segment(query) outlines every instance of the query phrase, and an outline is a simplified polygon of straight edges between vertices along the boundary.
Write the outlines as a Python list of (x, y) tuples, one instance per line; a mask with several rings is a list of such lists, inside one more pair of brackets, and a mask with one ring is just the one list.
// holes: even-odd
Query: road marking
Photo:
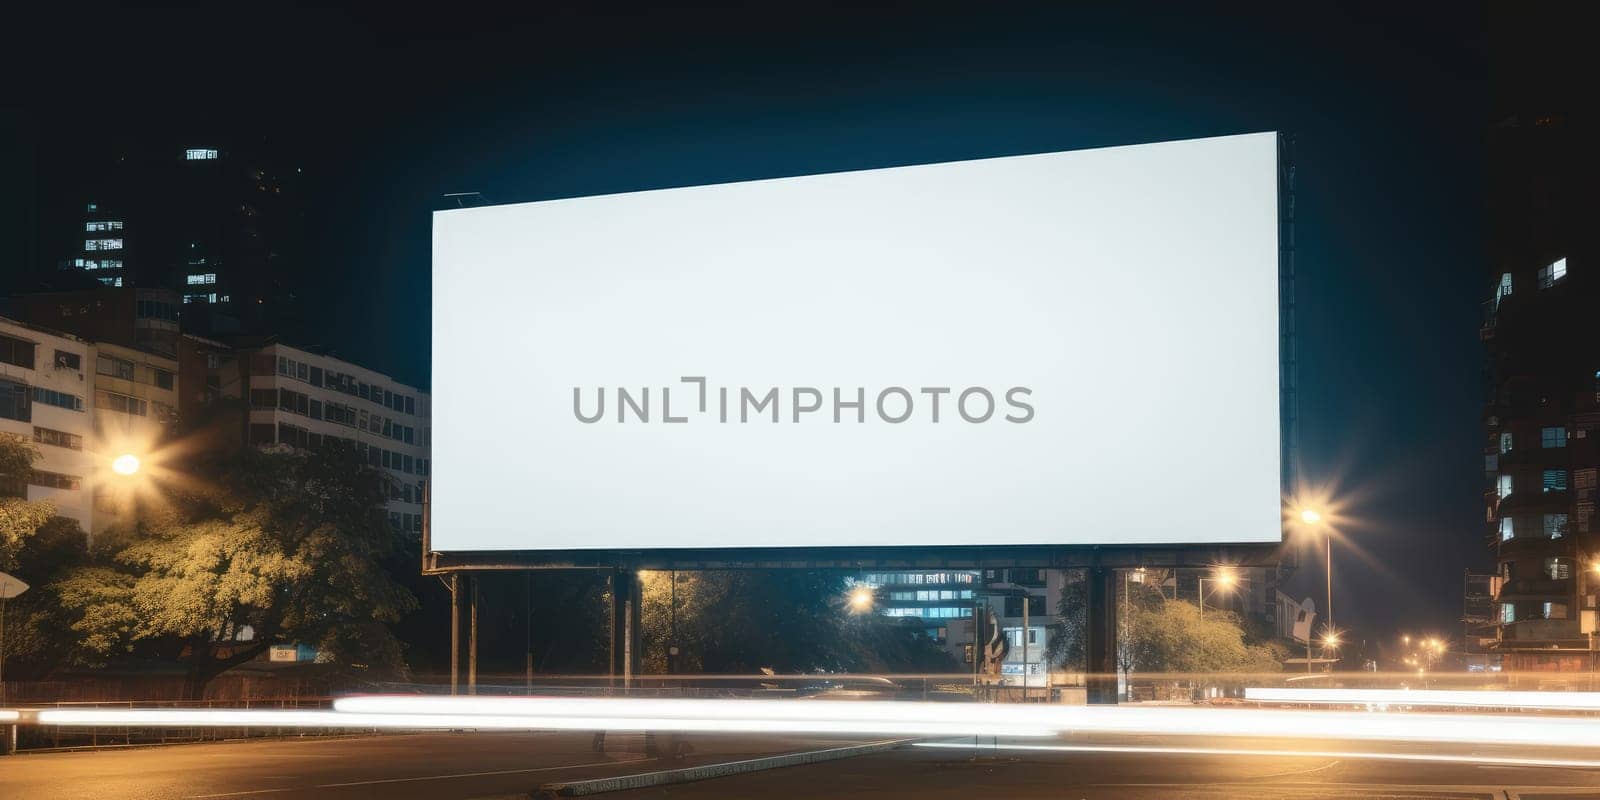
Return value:
[(653, 758), (625, 761), (609, 761), (570, 765), (560, 765), (547, 767), (475, 772), (428, 776), (382, 779), (316, 785), (315, 788), (331, 788), (437, 780), (471, 777), (482, 777), (513, 774), (521, 774), (568, 769), (580, 769), (601, 766), (610, 766), (622, 764), (637, 764), (658, 760)]
[(1508, 757), (1468, 754), (1391, 753), (1370, 751), (1295, 751), (1291, 750), (1109, 745), (1035, 745), (1013, 744), (971, 744), (955, 742), (919, 742), (914, 746), (930, 748), (1114, 753), (1189, 755), (1216, 755), (1385, 760), (1444, 763), (1473, 763), (1520, 767), (1551, 767), (1585, 769), (1600, 769), (1600, 761), (1559, 759)]
[(199, 800), (202, 798), (215, 798), (232, 797), (249, 795), (282, 792), (291, 790), (286, 788), (270, 788), (268, 789), (261, 789), (207, 794), (188, 796), (193, 800)]
[[(643, 763), (656, 760), (650, 758), (625, 761), (609, 761), (570, 765), (560, 765), (547, 767), (479, 772), (359, 781), (316, 785), (317, 789), (436, 780), (470, 777), (483, 777), (500, 775), (533, 773), (566, 769), (580, 769), (592, 767)], [(190, 800), (202, 800), (206, 798), (220, 798), (295, 791), (302, 791), (296, 787), (282, 787), (196, 795), (189, 796)]]

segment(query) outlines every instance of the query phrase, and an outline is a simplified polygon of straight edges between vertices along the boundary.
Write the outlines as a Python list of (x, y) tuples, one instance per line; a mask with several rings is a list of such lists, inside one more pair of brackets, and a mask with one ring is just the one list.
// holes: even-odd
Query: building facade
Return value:
[(1485, 526), (1497, 565), (1494, 649), (1508, 673), (1588, 670), (1600, 667), (1593, 641), (1596, 591), (1600, 591), (1594, 511), (1597, 469), (1600, 460), (1600, 338), (1595, 335), (1595, 311), (1600, 289), (1590, 268), (1590, 220), (1579, 212), (1584, 183), (1575, 167), (1580, 145), (1567, 117), (1559, 113), (1513, 111), (1491, 129), (1489, 140), (1489, 262), (1481, 337), (1486, 351), (1487, 398), (1484, 413)]
[(10, 434), (33, 444), (40, 456), (27, 480), (11, 486), (0, 486), (0, 495), (52, 501), (58, 515), (75, 520), (88, 533), (93, 534), (93, 486), (97, 476), (91, 408), (93, 394), (92, 345), (74, 336), (52, 332), (0, 317), (0, 433)]
[(255, 446), (286, 445), (299, 448), (315, 448), (334, 438), (349, 441), (365, 453), (369, 464), (390, 478), (388, 510), (391, 525), (399, 531), (420, 536), (427, 479), (431, 472), (429, 449), (431, 434), (429, 395), (387, 376), (338, 359), (275, 343), (239, 352), (248, 409), (245, 440)]

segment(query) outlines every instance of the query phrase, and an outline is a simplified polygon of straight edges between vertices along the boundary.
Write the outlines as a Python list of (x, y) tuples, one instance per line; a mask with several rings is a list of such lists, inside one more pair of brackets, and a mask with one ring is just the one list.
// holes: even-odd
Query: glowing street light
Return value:
[(112, 461), (111, 467), (114, 472), (120, 475), (127, 476), (134, 475), (140, 469), (141, 463), (140, 459), (136, 456), (130, 453), (125, 454), (118, 456)]
[(1209, 578), (1201, 577), (1198, 582), (1198, 599), (1200, 612), (1203, 616), (1205, 608), (1204, 602), (1205, 598), (1205, 584), (1208, 580), (1215, 584), (1211, 594), (1215, 594), (1218, 589), (1230, 591), (1238, 584), (1238, 576), (1231, 568), (1219, 568), (1214, 576)]
[(1319, 511), (1309, 508), (1300, 510), (1300, 517), (1303, 522), (1309, 525), (1314, 525), (1322, 521), (1322, 515)]
[(853, 589), (849, 596), (849, 603), (852, 609), (859, 612), (867, 610), (872, 606), (874, 598), (874, 593), (870, 588), (863, 586)]

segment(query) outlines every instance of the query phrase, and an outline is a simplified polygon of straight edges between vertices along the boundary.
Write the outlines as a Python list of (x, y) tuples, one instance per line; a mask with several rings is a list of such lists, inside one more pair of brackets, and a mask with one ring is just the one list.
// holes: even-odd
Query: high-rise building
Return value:
[[(1480, 335), (1486, 351), (1487, 398), (1483, 415), (1486, 533), (1497, 560), (1495, 648), (1507, 673), (1590, 670), (1600, 667), (1594, 636), (1600, 535), (1594, 515), (1597, 470), (1600, 464), (1600, 342), (1595, 323), (1600, 284), (1593, 270), (1592, 156), (1578, 125), (1586, 119), (1568, 106), (1571, 75), (1549, 59), (1574, 58), (1537, 35), (1508, 47), (1495, 117), (1487, 138), (1487, 274), (1484, 280), (1484, 315)], [(1512, 17), (1496, 27), (1502, 37), (1526, 34), (1528, 20)]]
[(303, 254), (304, 219), (298, 187), (302, 168), (263, 139), (230, 147), (212, 142), (187, 143), (155, 142), (120, 149), (102, 172), (96, 197), (87, 198), (85, 217), (76, 224), (62, 268), (109, 285), (165, 289), (177, 292), (186, 311), (185, 328), (201, 335), (273, 331), (297, 314), (297, 296), (285, 274), (287, 265), (298, 263)]
[(85, 207), (80, 235), (74, 242), (76, 248), (73, 255), (61, 263), (63, 270), (78, 271), (108, 287), (130, 286), (128, 267), (129, 241), (126, 223), (121, 215), (104, 208), (97, 202), (88, 202)]

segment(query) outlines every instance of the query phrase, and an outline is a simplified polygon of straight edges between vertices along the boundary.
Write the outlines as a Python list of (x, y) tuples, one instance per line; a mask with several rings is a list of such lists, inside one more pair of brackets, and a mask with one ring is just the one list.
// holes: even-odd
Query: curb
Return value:
[(793, 753), (676, 769), (604, 778), (543, 784), (530, 795), (538, 799), (579, 796), (697, 781), (784, 767), (838, 760), (897, 749), (917, 739), (898, 739), (822, 750)]

